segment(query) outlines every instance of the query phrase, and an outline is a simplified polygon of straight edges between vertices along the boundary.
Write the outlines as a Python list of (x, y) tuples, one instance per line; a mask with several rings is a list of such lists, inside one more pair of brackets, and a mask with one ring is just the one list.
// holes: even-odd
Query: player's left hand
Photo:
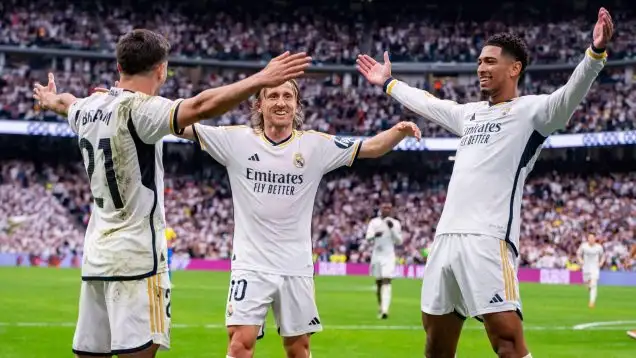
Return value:
[(395, 128), (406, 136), (415, 137), (418, 141), (421, 140), (421, 132), (419, 128), (415, 123), (406, 121), (404, 121), (395, 125)]
[(37, 82), (34, 85), (33, 94), (33, 98), (37, 100), (42, 108), (47, 109), (52, 107), (53, 103), (50, 103), (53, 97), (57, 94), (57, 90), (53, 73), (48, 73), (48, 83), (46, 87)]
[(598, 18), (593, 30), (593, 46), (600, 49), (604, 49), (610, 41), (613, 35), (614, 29), (614, 25), (611, 17), (609, 11), (602, 7), (601, 7), (598, 14)]

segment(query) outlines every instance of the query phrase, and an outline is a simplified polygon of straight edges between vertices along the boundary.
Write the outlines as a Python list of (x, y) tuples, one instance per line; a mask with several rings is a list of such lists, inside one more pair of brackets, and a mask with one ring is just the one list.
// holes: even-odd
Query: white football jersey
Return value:
[[(402, 230), (400, 222), (396, 219), (389, 217), (386, 218), (376, 217), (369, 222), (366, 234), (366, 238), (373, 241), (373, 248), (371, 262), (376, 263), (395, 262), (395, 245), (398, 245), (402, 243)], [(388, 222), (389, 221), (393, 222), (393, 227), (389, 229)]]
[(586, 272), (596, 271), (600, 270), (600, 265), (601, 261), (604, 251), (603, 247), (598, 243), (591, 245), (587, 242), (583, 242), (580, 246), (577, 253), (579, 256), (583, 258), (583, 265), (582, 270)]
[(411, 87), (404, 83), (396, 80), (391, 81), (386, 88), (387, 93), (410, 109), (461, 137), (455, 157), (455, 162), (447, 193), (445, 204), (435, 235), (454, 233), (480, 234), (492, 236), (508, 242), (517, 256), (519, 244), (521, 199), (525, 180), (532, 168), (547, 137), (555, 131), (564, 127), (589, 90), (605, 63), (605, 54), (599, 55), (588, 49), (585, 57), (578, 65), (565, 85), (549, 95), (527, 95), (494, 106), (485, 101), (463, 104), (437, 99), (427, 92)]
[(79, 145), (87, 172), (94, 203), (85, 237), (82, 268), (82, 279), (87, 280), (135, 280), (167, 271), (167, 245), (164, 233), (165, 226), (163, 168), (162, 156), (163, 150), (163, 137), (173, 132), (180, 101), (173, 101), (157, 96), (151, 96), (112, 87), (108, 93), (97, 93), (76, 102), (69, 108), (68, 121), (71, 128), (78, 136)]
[(313, 131), (293, 131), (291, 137), (277, 144), (248, 126), (213, 127), (197, 124), (193, 126), (196, 139), (204, 150), (227, 169), (232, 192), (235, 223), (233, 243), (232, 269), (253, 270), (275, 274), (312, 277), (314, 273), (312, 255), (311, 227), (314, 202), (319, 184), (324, 174), (339, 167), (352, 164), (359, 152), (361, 141), (336, 137)]

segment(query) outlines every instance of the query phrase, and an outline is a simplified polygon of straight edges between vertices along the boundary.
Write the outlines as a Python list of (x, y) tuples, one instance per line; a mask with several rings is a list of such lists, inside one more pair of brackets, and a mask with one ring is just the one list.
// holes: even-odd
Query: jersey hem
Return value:
[(139, 280), (154, 276), (168, 271), (163, 271), (153, 270), (153, 271), (143, 274), (131, 276), (82, 276), (82, 281), (132, 281)]
[(290, 271), (285, 272), (258, 267), (250, 266), (252, 267), (243, 267), (240, 265), (236, 266), (234, 264), (231, 268), (231, 271), (239, 270), (256, 272), (275, 275), (286, 276), (306, 277), (313, 278), (314, 276), (314, 272), (313, 265), (310, 273), (300, 272), (288, 272)]

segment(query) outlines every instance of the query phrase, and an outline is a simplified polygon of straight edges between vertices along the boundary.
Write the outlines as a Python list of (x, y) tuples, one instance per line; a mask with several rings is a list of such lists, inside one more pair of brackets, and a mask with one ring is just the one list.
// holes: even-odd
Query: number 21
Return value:
[[(99, 140), (98, 149), (103, 151), (105, 159), (104, 164), (106, 176), (106, 180), (115, 208), (120, 209), (124, 207), (117, 183), (113, 164), (112, 153), (110, 138), (103, 138)], [(92, 177), (95, 169), (95, 155), (93, 146), (86, 138), (80, 138), (79, 145), (80, 149), (86, 150), (88, 158), (88, 165), (87, 169), (89, 180), (89, 182), (92, 181)], [(95, 196), (95, 201), (98, 207), (103, 208), (103, 203), (104, 199)]]

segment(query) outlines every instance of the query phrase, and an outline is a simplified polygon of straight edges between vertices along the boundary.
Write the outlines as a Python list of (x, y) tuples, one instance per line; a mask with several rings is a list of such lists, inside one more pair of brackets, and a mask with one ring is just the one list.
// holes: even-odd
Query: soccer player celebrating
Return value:
[(311, 61), (303, 54), (290, 55), (286, 53), (274, 59), (259, 73), (234, 84), (204, 91), (192, 98), (174, 101), (156, 95), (166, 79), (169, 44), (162, 36), (147, 30), (134, 30), (121, 38), (116, 47), (117, 64), (120, 75), (119, 87), (113, 87), (106, 93), (98, 92), (86, 98), (79, 99), (68, 93), (57, 94), (53, 75), (49, 74), (48, 87), (37, 84), (33, 94), (42, 107), (66, 116), (73, 132), (77, 133), (95, 203), (85, 236), (78, 320), (72, 349), (78, 357), (118, 355), (122, 357), (154, 357), (159, 347), (170, 348), (170, 281), (167, 275), (162, 151), (162, 138), (170, 133), (178, 134), (197, 121), (224, 113), (264, 87), (277, 85), (301, 75)]
[(589, 307), (594, 308), (597, 296), (597, 285), (601, 268), (605, 262), (604, 251), (602, 246), (596, 240), (596, 236), (593, 234), (589, 234), (586, 242), (583, 242), (577, 251), (577, 256), (579, 261), (582, 265), (583, 276), (584, 282), (588, 285), (589, 293)]
[(407, 136), (421, 137), (416, 124), (401, 121), (392, 128), (364, 141), (337, 137), (313, 131), (302, 131), (303, 113), (299, 88), (296, 81), (289, 81), (279, 86), (259, 91), (252, 111), (253, 126), (210, 127), (198, 124), (186, 129), (184, 137), (194, 140), (216, 160), (227, 168), (233, 195), (235, 226), (231, 274), (226, 316), (229, 337), (228, 358), (247, 358), (253, 356), (255, 342), (271, 305), (288, 358), (309, 358), (310, 334), (322, 330), (314, 293), (314, 267), (312, 258), (311, 221), (316, 193), (323, 175), (342, 166), (351, 166), (357, 158), (377, 158), (388, 152)]
[(365, 55), (360, 55), (357, 61), (359, 70), (372, 84), (384, 86), (386, 93), (413, 111), (461, 137), (445, 204), (423, 278), (421, 304), (423, 324), (427, 334), (426, 357), (454, 357), (465, 315), (483, 319), (492, 347), (500, 357), (531, 357), (522, 334), (521, 305), (516, 274), (519, 242), (521, 199), (525, 179), (536, 161), (542, 144), (551, 133), (564, 127), (602, 69), (606, 60), (605, 48), (613, 35), (613, 25), (609, 12), (601, 7), (593, 33), (593, 42), (565, 85), (551, 94), (518, 97), (518, 82), (528, 63), (528, 50), (522, 39), (512, 34), (504, 33), (494, 35), (487, 40), (479, 56), (477, 72), (481, 91), (489, 97), (489, 101), (461, 104), (436, 98), (426, 91), (414, 88), (391, 77), (391, 64), (386, 52), (383, 65)]
[(397, 219), (390, 217), (392, 210), (392, 205), (389, 200), (381, 204), (380, 216), (371, 219), (368, 225), (366, 236), (367, 240), (373, 241), (373, 249), (371, 261), (371, 267), (372, 275), (376, 278), (377, 292), (377, 296), (379, 308), (379, 318), (383, 319), (387, 319), (391, 300), (391, 281), (394, 275), (396, 258), (394, 246), (402, 243), (402, 239), (401, 224)]

